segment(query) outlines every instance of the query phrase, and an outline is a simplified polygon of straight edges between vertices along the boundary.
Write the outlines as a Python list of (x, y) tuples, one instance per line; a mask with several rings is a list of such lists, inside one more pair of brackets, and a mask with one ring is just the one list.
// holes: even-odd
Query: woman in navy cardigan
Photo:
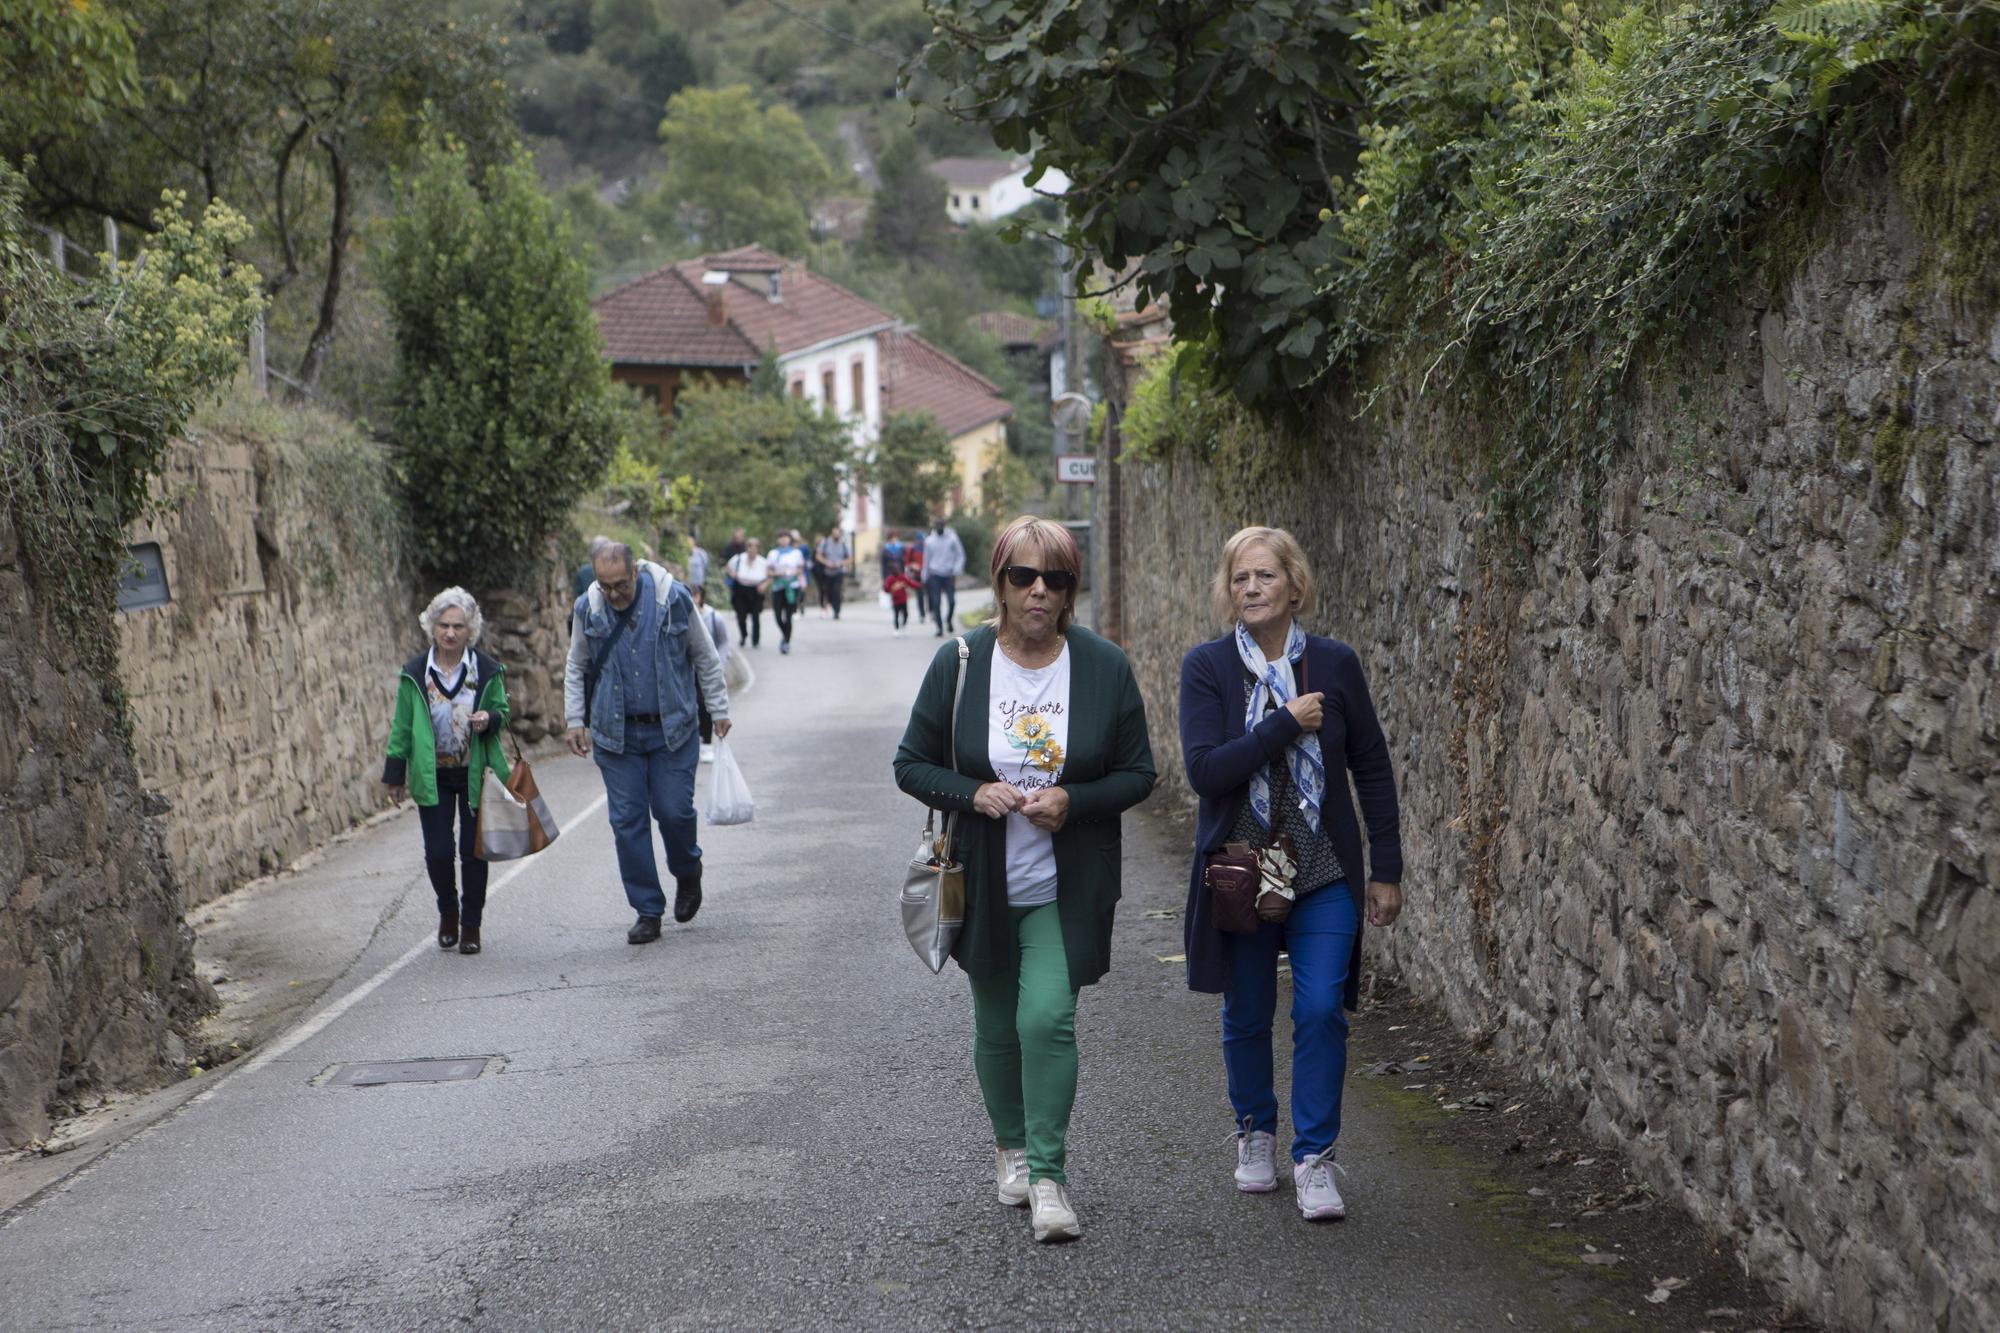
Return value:
[[(1346, 1215), (1332, 1171), (1346, 1065), (1347, 1010), (1357, 1003), (1363, 908), (1351, 888), (1364, 869), (1361, 834), (1348, 791), (1351, 772), (1368, 828), (1366, 919), (1387, 927), (1402, 910), (1398, 806), (1389, 753), (1357, 655), (1347, 644), (1305, 632), (1298, 621), (1313, 610), (1313, 575), (1299, 543), (1285, 530), (1248, 526), (1227, 541), (1213, 589), (1214, 611), (1232, 630), (1187, 652), (1182, 665), (1179, 701), (1181, 746), (1188, 779), (1200, 802), (1189, 897), (1184, 919), (1189, 987), (1222, 996), (1223, 1051), (1229, 1094), (1238, 1130), (1237, 1188), (1252, 1194), (1273, 1191), (1276, 1120), (1272, 1044), (1277, 954), (1289, 952), (1293, 984), (1292, 1163), (1298, 1206), (1309, 1221)], [(1281, 921), (1265, 911), (1254, 933), (1225, 933), (1214, 926), (1204, 874), (1208, 858), (1231, 842), (1289, 849), (1295, 898)], [(1267, 895), (1262, 904), (1279, 910), (1284, 904)]]

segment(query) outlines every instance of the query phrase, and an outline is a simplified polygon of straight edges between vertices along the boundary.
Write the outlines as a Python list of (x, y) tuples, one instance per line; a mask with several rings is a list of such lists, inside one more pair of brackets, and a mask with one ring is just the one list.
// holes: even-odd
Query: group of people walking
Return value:
[(919, 624), (929, 618), (936, 622), (936, 637), (944, 637), (956, 624), (956, 584), (966, 565), (966, 553), (958, 533), (940, 516), (933, 519), (929, 533), (912, 534), (906, 542), (895, 530), (888, 531), (879, 557), (883, 591), (890, 599), (893, 632), (900, 636), (908, 623), (910, 598), (917, 599)]
[[(1390, 753), (1355, 650), (1306, 629), (1316, 610), (1313, 570), (1298, 542), (1281, 528), (1245, 527), (1221, 549), (1208, 609), (1221, 633), (1188, 649), (1179, 672), (1179, 751), (1199, 808), (1183, 922), (1189, 988), (1221, 995), (1221, 1053), (1234, 1132), (1233, 1186), (1246, 1194), (1278, 1189), (1274, 1038), (1279, 954), (1289, 955), (1292, 982), (1291, 1183), (1301, 1216), (1317, 1221), (1346, 1215), (1334, 1165), (1364, 925), (1390, 926), (1402, 911), (1399, 815)], [(972, 1060), (993, 1135), (997, 1200), (1027, 1210), (1036, 1241), (1075, 1240), (1083, 1228), (1068, 1186), (1066, 1141), (1080, 1074), (1075, 1020), (1081, 991), (1107, 975), (1121, 878), (1120, 816), (1150, 794), (1156, 777), (1143, 698), (1124, 651), (1074, 621), (1082, 558), (1062, 524), (1023, 516), (996, 539), (989, 564), (995, 611), (988, 623), (939, 647), (919, 689), (893, 763), (898, 787), (932, 809), (956, 813), (966, 919), (951, 952), (971, 984)], [(591, 580), (573, 604), (564, 691), (570, 750), (594, 758), (605, 783), (620, 875), (636, 919), (626, 938), (636, 945), (659, 939), (667, 904), (651, 844), (653, 822), (664, 834), (676, 922), (692, 920), (703, 900), (692, 793), (702, 738), (731, 730), (715, 613), (665, 568), (610, 542), (595, 552)], [(383, 780), (417, 802), (428, 874), (438, 899), (440, 947), (476, 954), (487, 875), (472, 838), (484, 773), (508, 773), (497, 739), (509, 721), (504, 666), (476, 648), (482, 621), (473, 598), (455, 586), (439, 594), (419, 618), (432, 646), (402, 667)], [(729, 556), (732, 601), (743, 629), (747, 605), (805, 567), (774, 562), (739, 531)], [(1255, 913), (1223, 901), (1218, 865), (1253, 865)], [(929, 586), (951, 558), (937, 523), (917, 558)], [(907, 548), (893, 573), (909, 578)]]
[[(1386, 927), (1401, 913), (1399, 820), (1389, 752), (1355, 651), (1304, 629), (1316, 603), (1311, 567), (1295, 538), (1278, 528), (1247, 527), (1222, 549), (1210, 608), (1223, 634), (1189, 649), (1182, 663), (1178, 710), (1182, 759), (1200, 807), (1184, 921), (1189, 988), (1222, 995), (1222, 1053), (1235, 1132), (1234, 1186), (1247, 1194), (1277, 1189), (1273, 1035), (1279, 952), (1291, 958), (1293, 1024), (1291, 1178), (1301, 1216), (1317, 1221), (1346, 1215), (1333, 1170), (1346, 1065), (1347, 1010), (1355, 1006), (1363, 921)], [(1155, 776), (1143, 700), (1123, 651), (1072, 621), (1082, 562), (1072, 535), (1058, 523), (1026, 517), (1000, 534), (990, 562), (997, 617), (964, 638), (963, 680), (957, 642), (940, 647), (920, 689), (894, 762), (899, 787), (933, 809), (956, 812), (966, 889), (965, 922), (952, 954), (971, 981), (974, 1065), (993, 1132), (997, 1199), (1028, 1208), (1035, 1240), (1074, 1240), (1082, 1227), (1067, 1187), (1066, 1137), (1079, 1074), (1074, 1020), (1080, 991), (1105, 976), (1121, 875), (1119, 816), (1150, 793)], [(1260, 868), (1254, 920), (1218, 919), (1209, 862), (1240, 850)], [(1350, 773), (1366, 820), (1367, 862), (1349, 790)], [(1365, 899), (1354, 887), (1367, 864)]]
[(815, 590), (822, 618), (839, 619), (844, 603), (845, 583), (853, 560), (850, 546), (839, 530), (829, 530), (810, 545), (798, 529), (780, 531), (767, 553), (761, 541), (738, 528), (723, 553), (723, 575), (738, 626), (738, 641), (752, 648), (761, 648), (761, 620), (767, 601), (780, 636), (780, 653), (790, 654), (797, 615), (804, 606), (808, 580)]
[[(710, 737), (728, 736), (731, 726), (723, 668), (728, 636), (700, 590), (655, 562), (637, 559), (629, 545), (602, 540), (592, 543), (591, 579), (573, 603), (563, 685), (567, 745), (574, 755), (592, 757), (603, 778), (621, 881), (636, 918), (626, 937), (635, 945), (659, 940), (667, 905), (652, 842), (652, 824), (660, 827), (675, 888), (674, 919), (691, 922), (703, 902), (702, 865), (693, 800), (696, 770)], [(418, 807), (428, 874), (438, 902), (438, 946), (478, 954), (488, 871), (475, 842), (481, 787), (489, 768), (504, 782), (510, 770), (498, 740), (509, 719), (504, 666), (476, 648), (484, 623), (476, 602), (464, 589), (452, 586), (437, 595), (418, 619), (433, 645), (402, 668), (382, 779), (399, 797), (405, 789)]]

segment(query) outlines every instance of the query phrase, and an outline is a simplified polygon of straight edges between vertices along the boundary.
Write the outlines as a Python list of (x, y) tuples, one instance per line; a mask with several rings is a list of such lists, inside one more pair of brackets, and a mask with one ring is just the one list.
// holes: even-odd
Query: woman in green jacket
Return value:
[[(1036, 1241), (1075, 1240), (1081, 1229), (1066, 1187), (1065, 1141), (1079, 1073), (1074, 1023), (1078, 992), (1108, 971), (1113, 914), (1120, 895), (1120, 814), (1149, 795), (1155, 776), (1142, 700), (1127, 658), (1118, 647), (1071, 622), (1080, 571), (1079, 549), (1065, 526), (1026, 516), (1009, 525), (996, 542), (991, 569), (998, 618), (940, 649), (923, 682), (894, 763), (899, 787), (934, 809), (959, 812), (959, 854), (966, 872), (966, 922), (951, 954), (970, 978), (974, 1012), (974, 1064), (996, 1139), (996, 1188), (1001, 1203), (1029, 1208)], [(955, 728), (950, 717), (963, 643), (965, 680)]]
[[(399, 800), (406, 787), (418, 806), (427, 870), (439, 908), (438, 946), (469, 955), (481, 952), (480, 935), (489, 865), (476, 855), (476, 817), (484, 774), (490, 767), (505, 781), (509, 771), (499, 739), (510, 718), (502, 664), (475, 649), (484, 621), (475, 599), (455, 585), (438, 594), (418, 619), (432, 642), (432, 649), (409, 660), (402, 669), (382, 780)], [(457, 858), (462, 864), (463, 898), (454, 879), (454, 815), (458, 825)]]

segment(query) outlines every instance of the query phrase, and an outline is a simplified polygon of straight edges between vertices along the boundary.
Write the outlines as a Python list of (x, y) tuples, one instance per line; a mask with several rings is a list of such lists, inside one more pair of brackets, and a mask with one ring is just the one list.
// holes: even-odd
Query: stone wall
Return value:
[(1405, 920), (1371, 936), (1374, 956), (1572, 1098), (1584, 1120), (1811, 1314), (1840, 1328), (1976, 1330), (2000, 1326), (2000, 464), (2000, 323), (1950, 307), (1918, 280), (1922, 249), (1891, 191), (1846, 213), (1835, 238), (1771, 308), (1746, 307), (1717, 325), (1698, 374), (1661, 374), (1637, 404), (1637, 440), (1598, 493), (1550, 521), (1532, 550), (1488, 528), (1481, 491), (1435, 405), (1404, 400), (1384, 427), (1339, 426), (1309, 455), (1273, 444), (1237, 475), (1216, 476), (1189, 459), (1121, 469), (1125, 638), (1147, 694), (1161, 769), (1186, 797), (1175, 731), (1175, 684), (1222, 540), (1245, 521), (1288, 526), (1310, 549), (1322, 587), (1315, 628), (1351, 642), (1363, 658), (1397, 763), (1407, 860)]
[[(387, 804), (379, 781), (400, 666), (426, 644), (416, 616), (437, 589), (416, 587), (393, 548), (365, 538), (356, 499), (386, 485), (386, 460), (344, 424), (312, 413), (264, 413), (209, 421), (176, 448), (158, 492), (168, 505), (155, 521), (130, 535), (161, 544), (173, 601), (163, 607), (122, 613), (121, 671), (130, 696), (139, 771), (165, 801), (168, 846), (191, 907), (287, 864)], [(534, 596), (467, 583), (488, 619), (481, 647), (506, 662), (516, 735), (529, 744), (560, 728), (561, 661), (567, 644), (567, 593), (552, 563)]]
[(52, 1115), (75, 1109), (84, 1092), (150, 1084), (184, 1066), (186, 1052), (176, 1028), (193, 1019), (212, 997), (192, 973), (191, 938), (183, 923), (173, 872), (122, 741), (119, 719), (97, 679), (75, 668), (77, 649), (58, 635), (55, 616), (24, 570), (15, 529), (0, 511), (0, 1149), (19, 1147), (47, 1134)]
[(376, 567), (333, 563), (340, 549), (326, 541), (351, 496), (308, 489), (289, 443), (246, 431), (206, 426), (175, 447), (159, 490), (170, 508), (131, 538), (161, 543), (172, 601), (161, 607), (121, 613), (121, 671), (131, 702), (138, 766), (147, 786), (165, 797), (168, 847), (190, 906), (201, 904), (251, 878), (277, 869), (383, 806), (380, 758), (393, 707), (395, 670), (421, 642), (408, 589), (391, 553)]

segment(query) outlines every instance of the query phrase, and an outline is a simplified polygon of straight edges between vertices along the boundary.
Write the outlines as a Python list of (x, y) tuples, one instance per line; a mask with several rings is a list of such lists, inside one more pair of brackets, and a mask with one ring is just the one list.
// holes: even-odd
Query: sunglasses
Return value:
[(1063, 569), (1044, 570), (1024, 565), (1007, 565), (1001, 572), (1012, 586), (1019, 589), (1031, 588), (1039, 577), (1051, 592), (1060, 593), (1070, 590), (1076, 584), (1076, 576), (1073, 572)]

